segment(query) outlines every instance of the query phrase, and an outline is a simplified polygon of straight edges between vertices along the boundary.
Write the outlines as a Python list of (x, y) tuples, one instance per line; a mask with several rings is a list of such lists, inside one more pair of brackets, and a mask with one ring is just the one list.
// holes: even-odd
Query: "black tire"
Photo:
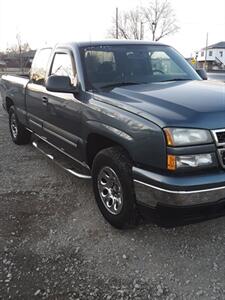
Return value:
[(23, 125), (19, 123), (18, 116), (17, 118), (15, 107), (13, 106), (11, 106), (9, 110), (9, 127), (11, 136), (14, 143), (18, 145), (24, 145), (29, 143), (30, 142), (31, 134)]
[[(101, 151), (97, 154), (94, 160), (92, 168), (93, 187), (96, 201), (99, 208), (102, 214), (109, 223), (114, 227), (120, 229), (125, 228), (129, 228), (137, 225), (138, 217), (136, 206), (136, 202), (134, 189), (132, 175), (132, 164), (127, 155), (125, 151), (119, 147), (111, 147), (113, 148), (108, 148)], [(121, 187), (122, 205), (120, 203), (120, 209), (119, 213), (115, 214), (109, 211), (108, 207), (101, 198), (99, 185), (101, 185), (101, 180), (98, 178), (101, 178), (102, 171), (106, 170), (107, 173), (108, 168), (114, 172), (119, 180), (119, 183)]]

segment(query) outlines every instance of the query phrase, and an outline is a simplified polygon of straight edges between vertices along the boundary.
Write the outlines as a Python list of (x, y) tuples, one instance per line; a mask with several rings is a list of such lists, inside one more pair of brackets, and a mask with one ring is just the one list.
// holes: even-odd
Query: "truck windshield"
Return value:
[(143, 84), (155, 82), (175, 81), (188, 80), (201, 80), (200, 78), (194, 70), (176, 50), (168, 46), (148, 45), (132, 45), (108, 45), (85, 47), (81, 48), (81, 54), (85, 72), (85, 79), (88, 89), (97, 89), (111, 88), (119, 86), (138, 84)]

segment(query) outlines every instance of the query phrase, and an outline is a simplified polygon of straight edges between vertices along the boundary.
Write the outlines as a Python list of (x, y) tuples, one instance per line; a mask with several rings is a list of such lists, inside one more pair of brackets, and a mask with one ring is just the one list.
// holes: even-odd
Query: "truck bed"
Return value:
[(25, 111), (26, 104), (25, 106), (26, 87), (29, 81), (29, 77), (28, 76), (24, 74), (19, 76), (15, 75), (14, 76), (10, 75), (3, 75), (1, 79), (0, 80), (0, 96), (1, 94), (3, 108), (8, 111), (8, 104), (9, 104), (7, 99), (10, 98), (15, 104), (18, 114), (19, 119), (24, 123), (24, 121), (25, 115), (20, 113), (20, 112)]

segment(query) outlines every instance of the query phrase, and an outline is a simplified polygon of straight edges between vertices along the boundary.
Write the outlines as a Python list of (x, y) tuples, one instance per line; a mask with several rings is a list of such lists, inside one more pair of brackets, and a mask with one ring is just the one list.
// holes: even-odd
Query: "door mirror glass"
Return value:
[(71, 80), (69, 76), (64, 76), (52, 75), (48, 77), (46, 84), (46, 88), (48, 91), (55, 92), (71, 93), (75, 93), (77, 90), (78, 89), (71, 84)]

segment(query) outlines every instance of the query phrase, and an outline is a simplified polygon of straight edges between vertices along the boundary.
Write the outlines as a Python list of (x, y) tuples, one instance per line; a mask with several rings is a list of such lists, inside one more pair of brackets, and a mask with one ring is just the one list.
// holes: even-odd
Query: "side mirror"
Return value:
[(48, 91), (55, 92), (69, 93), (73, 93), (77, 92), (77, 89), (71, 84), (71, 80), (70, 77), (66, 76), (62, 76), (52, 75), (48, 77), (46, 84), (46, 88)]
[(205, 69), (196, 69), (196, 71), (200, 77), (204, 80), (208, 80), (208, 76)]

